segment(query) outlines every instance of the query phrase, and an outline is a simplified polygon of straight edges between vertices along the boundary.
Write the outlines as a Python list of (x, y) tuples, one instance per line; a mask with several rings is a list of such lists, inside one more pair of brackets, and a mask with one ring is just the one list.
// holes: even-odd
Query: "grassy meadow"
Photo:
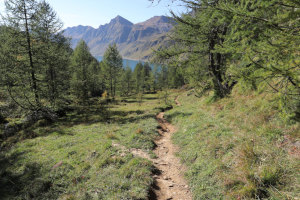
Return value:
[(212, 96), (200, 98), (190, 95), (193, 92), (185, 92), (179, 96), (178, 100), (181, 102), (182, 106), (176, 107), (165, 115), (168, 120), (179, 128), (179, 131), (173, 135), (173, 140), (181, 149), (178, 153), (182, 161), (187, 165), (188, 169), (186, 176), (189, 182), (195, 199), (291, 199), (300, 199), (299, 182), (300, 178), (299, 169), (299, 151), (296, 151), (300, 132), (299, 124), (292, 124), (288, 125), (280, 119), (274, 98), (276, 98), (273, 94), (267, 93), (250, 92), (244, 95), (237, 86), (231, 96), (217, 101), (212, 101)]
[[(81, 199), (148, 199), (149, 191), (153, 182), (152, 174), (154, 169), (153, 164), (148, 160), (133, 156), (130, 152), (125, 152), (113, 144), (119, 144), (127, 148), (139, 148), (155, 157), (152, 151), (155, 147), (154, 141), (158, 134), (156, 129), (158, 125), (155, 116), (166, 104), (173, 104), (174, 109), (166, 111), (165, 118), (178, 127), (178, 131), (173, 135), (173, 142), (180, 147), (178, 155), (187, 167), (186, 176), (195, 199), (299, 199), (299, 155), (297, 139), (299, 138), (299, 124), (287, 123), (282, 121), (275, 100), (276, 96), (269, 93), (250, 92), (246, 95), (241, 93), (237, 86), (231, 96), (214, 102), (212, 95), (200, 98), (195, 97), (192, 91), (173, 90), (167, 93), (149, 94), (129, 99), (118, 99), (117, 104), (99, 105), (95, 99), (93, 106), (79, 106), (65, 117), (52, 125), (40, 119), (32, 128), (22, 131), (16, 136), (10, 138), (2, 144), (7, 149), (0, 154), (0, 194), (4, 194), (0, 199), (58, 199), (62, 200)], [(177, 95), (181, 106), (175, 106), (174, 99)]]
[[(125, 199), (146, 199), (152, 182), (152, 163), (144, 159), (135, 157), (129, 153), (123, 152), (112, 145), (113, 142), (129, 148), (139, 148), (150, 153), (154, 146), (154, 138), (158, 135), (156, 131), (157, 123), (154, 116), (159, 111), (158, 107), (159, 103), (155, 95), (144, 95), (142, 104), (132, 99), (127, 99), (123, 102), (106, 106), (97, 105), (86, 107), (79, 107), (74, 111), (54, 124), (49, 124), (42, 120), (36, 123), (34, 127), (21, 132), (16, 136), (7, 140), (6, 147), (10, 141), (20, 140), (8, 150), (0, 153), (0, 199), (72, 199)], [(32, 139), (25, 139), (27, 134)]]

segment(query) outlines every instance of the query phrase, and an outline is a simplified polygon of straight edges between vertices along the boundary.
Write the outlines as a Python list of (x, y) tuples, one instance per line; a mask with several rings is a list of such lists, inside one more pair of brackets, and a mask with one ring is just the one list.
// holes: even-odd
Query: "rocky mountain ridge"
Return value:
[(103, 56), (106, 49), (109, 44), (116, 43), (122, 56), (129, 59), (146, 60), (150, 57), (153, 49), (157, 49), (165, 43), (166, 34), (173, 28), (170, 18), (163, 16), (156, 16), (144, 22), (134, 24), (121, 16), (117, 16), (117, 17), (113, 19), (107, 24), (99, 26), (97, 29), (90, 26), (81, 26), (71, 27), (64, 30), (64, 35), (71, 38), (72, 48), (75, 48), (78, 42), (82, 39), (87, 43), (91, 51), (94, 56)]

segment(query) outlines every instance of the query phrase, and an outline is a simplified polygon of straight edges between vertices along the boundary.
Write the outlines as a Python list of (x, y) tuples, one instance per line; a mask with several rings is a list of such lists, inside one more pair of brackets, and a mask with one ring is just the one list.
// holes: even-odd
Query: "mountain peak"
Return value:
[(133, 23), (119, 15), (118, 16), (111, 20), (110, 23), (116, 24), (117, 23), (124, 25), (129, 25), (129, 26), (133, 25)]
[(171, 23), (172, 20), (169, 17), (165, 16), (155, 16), (149, 19), (144, 22), (138, 23), (138, 25), (152, 25), (163, 24), (167, 24)]
[(140, 59), (146, 59), (151, 53), (150, 49), (154, 49), (158, 48), (165, 43), (165, 36), (167, 32), (171, 30), (172, 26), (169, 22), (170, 18), (162, 16), (157, 16), (150, 19), (145, 22), (137, 24), (134, 24), (119, 15), (118, 15), (108, 23), (100, 26), (96, 29), (84, 26), (79, 26), (71, 28), (67, 28), (63, 34), (67, 37), (72, 37), (72, 47), (75, 48), (78, 42), (82, 39), (86, 41), (90, 49), (92, 54), (96, 56), (102, 56), (109, 44), (116, 43), (122, 56), (129, 58)]

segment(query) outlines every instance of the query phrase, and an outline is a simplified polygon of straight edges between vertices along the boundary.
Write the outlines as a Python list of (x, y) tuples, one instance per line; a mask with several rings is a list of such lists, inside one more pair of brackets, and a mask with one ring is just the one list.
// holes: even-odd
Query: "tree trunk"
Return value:
[(35, 99), (35, 101), (38, 107), (40, 107), (39, 97), (37, 89), (37, 80), (35, 76), (35, 70), (33, 62), (31, 46), (31, 40), (29, 30), (27, 11), (26, 5), (24, 1), (23, 5), (25, 21), (25, 28), (27, 43), (27, 52), (29, 57), (30, 63), (31, 78), (32, 82), (32, 89), (34, 93)]
[[(222, 81), (221, 69), (221, 65), (220, 67), (221, 61), (221, 54), (219, 53), (214, 53), (212, 52), (215, 48), (216, 41), (215, 43), (216, 37), (217, 34), (213, 34), (215, 35), (210, 38), (209, 50), (210, 54), (209, 52), (210, 67), (211, 73), (213, 77), (213, 79), (214, 89), (217, 96), (221, 98), (225, 97), (226, 93), (222, 84), (223, 80)], [(217, 60), (217, 65), (215, 61), (215, 60), (215, 56)]]
[(50, 99), (51, 97), (51, 102), (52, 106), (55, 106), (56, 92), (57, 92), (56, 88), (55, 79), (55, 72), (52, 66), (49, 67), (50, 73), (50, 78), (51, 90), (51, 94)]

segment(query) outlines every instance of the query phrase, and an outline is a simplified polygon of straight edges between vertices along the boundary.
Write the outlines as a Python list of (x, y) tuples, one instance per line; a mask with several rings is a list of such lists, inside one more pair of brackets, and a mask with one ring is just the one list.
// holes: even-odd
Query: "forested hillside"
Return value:
[[(300, 2), (292, 0), (243, 1), (221, 0), (181, 0), (168, 2), (178, 2), (187, 9), (185, 13), (171, 12), (173, 24), (172, 29), (163, 17), (155, 17), (149, 21), (134, 25), (120, 16), (106, 26), (106, 33), (101, 32), (105, 27), (99, 28), (101, 37), (105, 42), (99, 43), (103, 52), (103, 59), (100, 63), (93, 55), (94, 47), (90, 49), (91, 41), (86, 42), (85, 38), (93, 32), (93, 28), (79, 27), (67, 30), (76, 36), (76, 48), (65, 36), (62, 23), (49, 2), (41, 0), (6, 0), (0, 27), (0, 199), (59, 199), (63, 200), (80, 199), (148, 199), (152, 200), (171, 199), (181, 200), (200, 199), (299, 199), (300, 119)], [(123, 66), (122, 54), (131, 52), (120, 46), (120, 41), (134, 41), (149, 34), (146, 27), (154, 27), (158, 24), (164, 24), (156, 28), (163, 32), (168, 31), (168, 36), (164, 36), (164, 45), (152, 52), (150, 62), (138, 63), (133, 71), (129, 66)], [(110, 29), (115, 26), (122, 26), (120, 33)], [(151, 49), (147, 42), (142, 44), (147, 50)], [(150, 2), (160, 4), (163, 0)]]

